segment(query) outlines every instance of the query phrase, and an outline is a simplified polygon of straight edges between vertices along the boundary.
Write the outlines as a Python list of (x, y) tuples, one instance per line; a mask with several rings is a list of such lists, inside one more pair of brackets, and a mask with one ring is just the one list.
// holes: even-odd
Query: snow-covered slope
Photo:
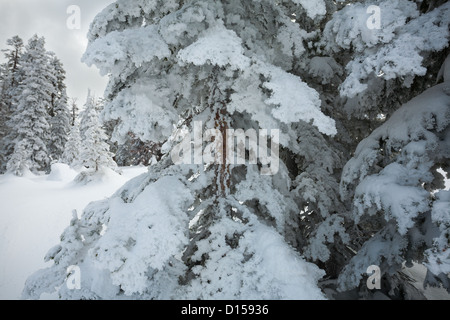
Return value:
[(121, 175), (111, 171), (106, 174), (98, 181), (87, 184), (76, 184), (72, 181), (78, 173), (60, 164), (53, 166), (51, 175), (44, 176), (37, 176), (30, 174), (20, 178), (12, 175), (0, 175), (0, 299), (20, 299), (26, 278), (35, 271), (50, 265), (52, 263), (45, 263), (44, 258), (49, 248), (59, 243), (59, 237), (70, 222), (73, 210), (77, 210), (79, 215), (88, 203), (109, 197), (119, 188), (130, 179), (147, 171), (145, 167), (122, 168), (123, 174)]

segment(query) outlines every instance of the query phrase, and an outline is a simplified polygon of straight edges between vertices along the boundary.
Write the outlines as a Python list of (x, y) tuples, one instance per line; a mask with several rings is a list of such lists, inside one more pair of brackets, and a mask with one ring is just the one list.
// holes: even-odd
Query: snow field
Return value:
[(139, 167), (121, 168), (123, 173), (120, 175), (111, 170), (106, 172), (99, 181), (86, 184), (77, 184), (72, 181), (79, 173), (62, 164), (52, 165), (52, 171), (49, 175), (37, 176), (30, 173), (21, 178), (9, 174), (0, 176), (0, 299), (7, 300), (19, 299), (26, 279), (29, 275), (38, 270), (49, 266), (54, 262), (44, 263), (44, 257), (49, 249), (59, 243), (59, 237), (70, 222), (73, 210), (77, 210), (79, 217), (83, 210), (90, 202), (104, 199), (110, 196), (119, 188), (129, 180), (147, 171), (147, 167)]

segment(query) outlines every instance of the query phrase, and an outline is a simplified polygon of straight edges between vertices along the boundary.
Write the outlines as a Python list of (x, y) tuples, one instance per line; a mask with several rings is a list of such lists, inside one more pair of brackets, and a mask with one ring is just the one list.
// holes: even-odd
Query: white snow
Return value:
[(72, 217), (72, 210), (77, 209), (79, 216), (88, 203), (109, 197), (128, 180), (147, 171), (147, 167), (139, 167), (121, 168), (124, 174), (120, 175), (112, 171), (100, 181), (83, 185), (73, 183), (73, 179), (79, 173), (62, 164), (54, 164), (50, 175), (37, 176), (29, 173), (23, 177), (17, 177), (10, 174), (0, 176), (0, 300), (15, 300), (20, 298), (26, 278), (36, 271), (50, 265), (44, 262), (44, 257), (49, 249), (60, 242), (59, 237), (69, 224)]
[[(110, 273), (114, 285), (120, 285), (127, 295), (131, 295), (137, 292), (144, 293), (149, 284), (147, 272), (150, 268), (158, 270), (164, 270), (165, 265), (188, 241), (187, 233), (184, 227), (189, 223), (188, 216), (181, 211), (180, 204), (188, 201), (193, 202), (192, 197), (184, 184), (174, 177), (164, 177), (149, 186), (131, 203), (124, 203), (117, 198), (111, 203), (109, 223), (105, 234), (98, 242), (91, 255), (99, 269), (106, 268)], [(173, 235), (169, 238), (163, 237), (168, 234)]]
[[(56, 163), (51, 166), (51, 171), (47, 178), (48, 181), (53, 181), (57, 182), (70, 181), (74, 179), (78, 174), (78, 172), (70, 168), (68, 165), (60, 163)], [(32, 175), (31, 178), (33, 177)]]
[(450, 13), (450, 3), (446, 3), (434, 10), (420, 16), (414, 3), (406, 0), (399, 0), (395, 1), (384, 1), (379, 4), (382, 17), (380, 30), (367, 28), (367, 21), (370, 16), (366, 13), (367, 7), (365, 3), (359, 3), (351, 4), (333, 15), (333, 19), (327, 23), (324, 33), (325, 37), (323, 41), (329, 51), (338, 51), (338, 48), (353, 49), (356, 53), (354, 59), (348, 63), (346, 67), (348, 75), (341, 87), (341, 95), (351, 98), (365, 91), (368, 87), (366, 81), (374, 74), (382, 74), (385, 80), (405, 77), (404, 86), (408, 87), (410, 82), (405, 79), (425, 75), (427, 70), (422, 64), (423, 58), (420, 53), (424, 51), (440, 51), (448, 45), (448, 28)]
[(130, 64), (137, 66), (141, 65), (143, 62), (150, 61), (154, 58), (162, 59), (166, 57), (170, 56), (170, 51), (167, 45), (157, 31), (155, 26), (150, 26), (140, 29), (127, 30), (122, 32), (115, 31), (110, 33), (103, 38), (97, 40), (90, 44), (88, 49), (82, 59), (88, 66), (96, 65), (99, 68), (102, 75), (106, 75), (109, 73), (116, 73), (124, 75)]
[(228, 30), (223, 25), (217, 25), (205, 31), (203, 36), (198, 41), (179, 52), (178, 57), (183, 63), (192, 63), (197, 66), (206, 64), (208, 62), (214, 65), (222, 66), (230, 65), (234, 69), (238, 69), (242, 70), (250, 65), (250, 59), (244, 56), (244, 51), (241, 44), (241, 40), (234, 31)]
[(426, 267), (421, 264), (415, 263), (414, 262), (413, 267), (409, 268), (405, 267), (403, 268), (402, 272), (413, 279), (414, 279), (413, 285), (419, 290), (421, 290), (425, 296), (429, 300), (449, 300), (450, 296), (445, 289), (441, 287), (437, 288), (427, 286), (424, 290), (423, 282), (426, 276), (427, 271)]
[(279, 107), (272, 110), (272, 115), (283, 123), (289, 124), (301, 120), (308, 122), (312, 121), (319, 131), (327, 135), (333, 136), (337, 134), (336, 124), (334, 120), (323, 114), (321, 110), (321, 100), (318, 92), (310, 87), (298, 77), (286, 72), (276, 67), (263, 66), (261, 71), (272, 79), (263, 86), (272, 91), (272, 96), (264, 102), (268, 104), (278, 105)]
[(326, 14), (326, 9), (325, 2), (322, 0), (317, 1), (299, 0), (293, 0), (293, 2), (302, 6), (306, 11), (309, 17), (312, 19), (316, 18), (316, 16), (322, 16)]

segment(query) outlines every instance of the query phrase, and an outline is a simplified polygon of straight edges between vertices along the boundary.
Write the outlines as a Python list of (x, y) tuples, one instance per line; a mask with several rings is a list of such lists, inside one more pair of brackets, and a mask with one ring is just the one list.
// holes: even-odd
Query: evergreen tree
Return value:
[[(427, 284), (435, 285), (440, 282), (449, 290), (448, 272), (450, 264), (449, 254), (445, 253), (448, 240), (443, 240), (449, 233), (448, 191), (445, 191), (444, 174), (449, 171), (450, 155), (449, 151), (450, 117), (450, 79), (447, 66), (447, 75), (443, 70), (444, 82), (429, 89), (407, 103), (395, 112), (390, 119), (377, 129), (359, 145), (355, 155), (345, 166), (341, 184), (341, 193), (344, 199), (352, 199), (354, 208), (352, 217), (356, 223), (372, 228), (375, 221), (378, 225), (376, 234), (366, 241), (361, 249), (346, 267), (339, 280), (342, 288), (352, 288), (360, 282), (363, 265), (379, 265), (384, 270), (398, 268), (405, 262), (411, 266), (413, 262), (425, 263), (428, 267)], [(436, 228), (441, 228), (440, 236), (436, 237)], [(391, 277), (386, 270), (386, 277)], [(382, 248), (380, 243), (386, 243)], [(378, 254), (372, 254), (376, 249)]]
[(9, 77), (7, 76), (8, 72), (4, 65), (0, 65), (0, 172), (4, 172), (3, 171), (5, 163), (4, 158), (5, 158), (4, 149), (4, 138), (7, 132), (7, 128), (6, 124), (9, 116), (9, 110), (7, 110), (7, 106), (4, 102), (4, 93), (7, 88), (7, 81), (4, 80)]
[(74, 168), (80, 167), (82, 164), (81, 156), (82, 148), (82, 144), (78, 121), (77, 120), (71, 128), (67, 143), (66, 143), (64, 151), (61, 158), (61, 162), (65, 163)]
[(61, 62), (56, 56), (52, 55), (51, 58), (50, 63), (54, 76), (55, 81), (53, 84), (53, 91), (51, 95), (51, 103), (49, 113), (51, 117), (50, 123), (51, 125), (51, 142), (49, 147), (52, 159), (56, 161), (60, 159), (64, 151), (64, 148), (67, 142), (70, 129), (71, 114), (68, 105), (68, 98), (66, 93), (65, 78), (65, 71)]
[[(50, 166), (50, 159), (47, 147), (50, 140), (50, 128), (48, 111), (51, 105), (51, 99), (52, 85), (54, 78), (51, 68), (49, 66), (47, 53), (44, 47), (46, 41), (35, 34), (29, 41), (24, 54), (21, 60), (21, 72), (25, 75), (20, 83), (17, 98), (17, 107), (9, 123), (10, 131), (6, 139), (13, 142), (14, 147), (14, 151), (8, 163), (8, 167), (17, 167), (13, 162), (28, 162), (31, 172), (48, 171)], [(28, 147), (27, 160), (20, 157), (25, 154), (19, 149), (19, 145)]]
[(83, 141), (84, 139), (85, 141), (85, 134), (88, 129), (89, 129), (90, 125), (88, 122), (89, 115), (88, 117), (87, 113), (93, 110), (97, 112), (96, 105), (96, 100), (94, 96), (92, 94), (90, 89), (88, 89), (88, 93), (86, 99), (86, 101), (83, 107), (84, 107), (79, 116), (80, 120), (79, 125), (80, 135)]
[(7, 40), (7, 45), (11, 48), (2, 50), (6, 61), (2, 66), (2, 86), (0, 103), (3, 104), (6, 109), (10, 111), (14, 102), (13, 98), (20, 82), (20, 61), (23, 51), (24, 46), (23, 41), (19, 36), (15, 36)]
[(71, 98), (70, 103), (70, 111), (71, 117), (70, 122), (70, 126), (74, 127), (77, 119), (79, 109), (77, 105), (77, 99), (75, 98)]
[[(192, 129), (196, 120), (204, 122), (203, 131), (209, 128), (225, 134), (226, 128), (253, 128), (282, 129), (281, 143), (286, 149), (298, 150), (297, 133), (298, 122), (315, 128), (318, 134), (335, 135), (335, 122), (321, 112), (319, 95), (298, 77), (286, 71), (291, 67), (285, 60), (292, 60), (293, 51), (285, 48), (294, 46), (296, 36), (308, 36), (300, 29), (295, 29), (290, 15), (272, 1), (252, 2), (224, 2), (196, 1), (183, 5), (165, 1), (156, 3), (119, 1), (106, 9), (96, 20), (91, 31), (91, 44), (85, 59), (89, 63), (95, 62), (104, 74), (111, 74), (107, 106), (104, 115), (106, 120), (120, 120), (113, 135), (120, 141), (131, 131), (144, 141), (165, 142), (172, 136), (173, 126), (181, 116), (180, 129), (184, 125)], [(105, 281), (118, 289), (107, 294), (141, 295), (146, 298), (188, 297), (193, 298), (324, 298), (316, 283), (324, 273), (305, 261), (285, 240), (289, 231), (288, 213), (298, 210), (289, 189), (291, 182), (285, 165), (281, 163), (278, 175), (262, 175), (257, 165), (241, 165), (213, 164), (205, 168), (204, 164), (174, 166), (169, 151), (142, 182), (132, 182), (143, 187), (138, 191), (126, 187), (118, 193), (130, 206), (126, 224), (120, 222), (123, 208), (107, 210), (109, 217), (108, 229), (103, 237), (86, 235), (87, 243), (92, 244), (91, 255), (83, 257), (88, 269), (97, 262), (109, 271)], [(56, 269), (67, 267), (60, 259), (77, 265), (76, 256), (62, 247), (55, 250)], [(81, 292), (64, 292), (71, 297), (105, 297), (103, 292), (88, 290)], [(165, 146), (165, 150), (172, 150), (178, 142), (175, 135)], [(269, 148), (274, 156), (278, 147), (274, 134)], [(263, 38), (253, 38), (263, 30), (267, 30), (273, 34)], [(92, 211), (101, 224), (107, 216)], [(113, 52), (124, 52), (120, 61)], [(265, 169), (266, 173), (276, 172), (275, 167)], [(314, 18), (319, 12), (314, 9), (310, 13)], [(271, 17), (259, 20), (259, 14)], [(133, 236), (124, 227), (133, 229)], [(116, 223), (121, 225), (121, 230), (115, 229)], [(113, 261), (117, 258), (123, 262), (117, 264)], [(276, 24), (286, 26), (279, 29)]]
[(0, 172), (5, 172), (7, 160), (12, 151), (11, 141), (6, 138), (9, 130), (8, 123), (10, 119), (11, 115), (14, 110), (13, 105), (17, 104), (16, 97), (20, 80), (20, 62), (23, 51), (23, 41), (19, 36), (15, 36), (12, 38), (7, 40), (7, 45), (11, 47), (10, 49), (3, 50), (6, 61), (4, 64), (0, 65)]
[(33, 146), (31, 146), (28, 140), (24, 139), (16, 144), (15, 150), (10, 160), (7, 165), (7, 171), (12, 173), (17, 176), (22, 176), (26, 173), (32, 168), (33, 164), (31, 160), (32, 155), (30, 151)]
[[(383, 294), (395, 298), (407, 298), (411, 292), (401, 272), (402, 262), (422, 261), (429, 270), (428, 283), (448, 285), (448, 196), (437, 168), (448, 172), (449, 128), (447, 67), (440, 73), (445, 82), (432, 87), (445, 57), (449, 41), (450, 4), (439, 1), (338, 1), (324, 0), (242, 1), (116, 1), (95, 18), (89, 34), (89, 46), (83, 60), (110, 77), (103, 119), (115, 122), (113, 138), (119, 145), (127, 141), (130, 132), (142, 141), (162, 144), (163, 158), (145, 174), (128, 183), (110, 199), (89, 205), (80, 219), (74, 219), (59, 244), (45, 257), (56, 264), (29, 277), (23, 297), (35, 297), (64, 283), (67, 266), (79, 265), (85, 278), (80, 291), (71, 291), (61, 285), (60, 296), (74, 299), (119, 298), (170, 299), (324, 299), (318, 280), (325, 275), (330, 290), (356, 290), (364, 299), (372, 296), (362, 278), (371, 264), (380, 265), (384, 281)], [(383, 13), (381, 28), (369, 28), (367, 8), (376, 4)], [(244, 129), (249, 141), (223, 140), (229, 129)], [(250, 133), (255, 128), (268, 143), (266, 147)], [(246, 164), (226, 160), (245, 158), (230, 151), (245, 151)]]
[(96, 172), (104, 167), (113, 169), (117, 166), (113, 159), (113, 155), (109, 150), (109, 146), (107, 143), (107, 137), (101, 125), (97, 109), (98, 105), (93, 97), (91, 97), (89, 93), (81, 119), (81, 126), (80, 133), (83, 142), (80, 157), (82, 165)]
[[(443, 177), (436, 169), (448, 162), (447, 133), (450, 116), (448, 106), (449, 98), (442, 86), (435, 86), (436, 76), (448, 53), (450, 13), (450, 3), (432, 2), (418, 6), (412, 1), (376, 1), (350, 4), (337, 12), (325, 27), (321, 46), (322, 52), (333, 56), (345, 69), (343, 79), (335, 84), (336, 91), (328, 89), (322, 94), (323, 100), (333, 101), (329, 108), (341, 129), (336, 141), (354, 153), (347, 155), (343, 164), (340, 186), (341, 199), (346, 204), (345, 227), (351, 241), (351, 250), (357, 253), (338, 263), (340, 267), (337, 274), (339, 289), (344, 291), (359, 287), (361, 297), (369, 298), (372, 294), (367, 288), (365, 280), (367, 268), (372, 264), (380, 267), (384, 285), (381, 291), (387, 296), (405, 299), (421, 295), (412, 289), (401, 272), (403, 263), (412, 267), (412, 262), (425, 263), (425, 252), (431, 248), (440, 221), (432, 216), (437, 202), (432, 194), (444, 188)], [(382, 14), (380, 29), (371, 30), (366, 27), (368, 4), (378, 5)], [(449, 282), (441, 275), (437, 275), (447, 289)], [(331, 99), (334, 93), (340, 99)]]

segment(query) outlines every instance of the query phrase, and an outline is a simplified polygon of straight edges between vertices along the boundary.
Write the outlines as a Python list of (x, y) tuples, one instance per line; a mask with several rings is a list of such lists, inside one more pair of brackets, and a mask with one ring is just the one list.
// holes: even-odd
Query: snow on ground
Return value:
[(59, 237), (70, 222), (73, 209), (77, 210), (79, 215), (90, 202), (104, 199), (110, 196), (129, 180), (147, 171), (147, 167), (139, 167), (121, 168), (122, 175), (109, 171), (99, 181), (86, 184), (76, 184), (72, 182), (78, 173), (64, 165), (59, 164), (53, 166), (51, 174), (44, 176), (37, 176), (30, 174), (23, 177), (18, 177), (11, 175), (0, 175), (0, 300), (14, 300), (20, 298), (26, 278), (36, 271), (50, 265), (43, 260), (48, 250), (59, 243)]

